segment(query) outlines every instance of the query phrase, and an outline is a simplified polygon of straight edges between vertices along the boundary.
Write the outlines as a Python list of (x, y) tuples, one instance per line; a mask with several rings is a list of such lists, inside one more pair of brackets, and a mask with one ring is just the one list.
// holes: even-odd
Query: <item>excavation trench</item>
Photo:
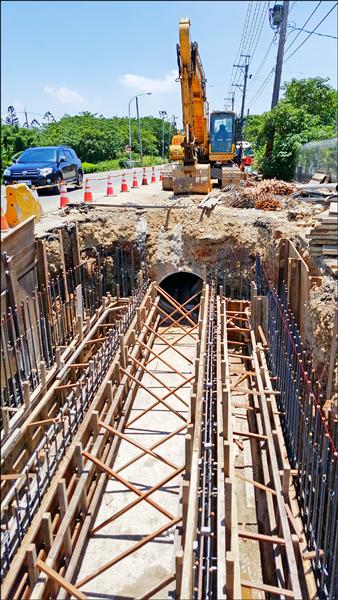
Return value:
[[(268, 213), (252, 209), (242, 210), (219, 207), (206, 216), (194, 208), (181, 211), (131, 211), (98, 212), (95, 218), (78, 219), (79, 239), (83, 262), (100, 261), (103, 285), (111, 293), (115, 293), (115, 284), (119, 282), (121, 295), (128, 295), (136, 282), (139, 268), (150, 281), (155, 280), (169, 290), (182, 296), (183, 292), (174, 292), (179, 279), (170, 277), (176, 273), (186, 273), (186, 281), (181, 289), (187, 289), (189, 273), (206, 281), (212, 277), (223, 287), (224, 294), (230, 298), (250, 299), (250, 283), (254, 276), (256, 255), (260, 255), (276, 287), (283, 281), (290, 290), (290, 304), (301, 329), (301, 333), (306, 350), (312, 357), (313, 365), (325, 380), (330, 357), (337, 292), (336, 283), (329, 277), (322, 273), (307, 251), (305, 242), (294, 223), (288, 221), (282, 212)], [(62, 263), (60, 254), (59, 233), (49, 232), (47, 236), (47, 252), (51, 274), (59, 272)], [(69, 231), (71, 224), (63, 228), (63, 242), (67, 269), (72, 267), (72, 245)], [(301, 274), (291, 272), (290, 261), (295, 260), (300, 266)]]
[[(76, 330), (71, 318), (75, 305), (60, 311), (81, 281), (86, 320), (108, 302), (115, 314), (100, 323), (80, 355), (70, 363), (65, 379), (50, 399), (51, 409), (35, 415), (24, 444), (26, 454), (9, 456), (8, 472), (30, 468), (34, 473), (47, 466), (45, 491), (51, 483), (48, 460), (61, 453), (46, 445), (42, 436), (60, 434), (63, 422), (74, 431), (69, 439), (83, 443), (85, 472), (90, 468), (90, 479), (84, 484), (90, 509), (87, 516), (83, 494), (69, 522), (64, 551), (72, 534), (72, 557), (69, 563), (60, 561), (56, 544), (59, 522), (67, 519), (67, 512), (53, 521), (52, 549), (42, 545), (43, 533), (38, 524), (31, 539), (43, 561), (50, 554), (56, 558), (53, 568), (92, 597), (113, 593), (127, 598), (146, 593), (161, 581), (163, 593), (171, 594), (178, 590), (182, 568), (187, 582), (189, 551), (183, 565), (177, 561), (174, 584), (171, 559), (184, 540), (179, 520), (187, 518), (189, 487), (182, 482), (183, 471), (190, 476), (193, 430), (189, 430), (195, 407), (198, 377), (200, 395), (215, 403), (211, 383), (222, 382), (219, 390), (232, 392), (236, 412), (234, 424), (235, 439), (226, 438), (221, 421), (231, 422), (224, 412), (224, 397), (213, 409), (214, 418), (200, 422), (207, 474), (217, 475), (219, 488), (223, 490), (222, 460), (207, 462), (216, 431), (206, 430), (216, 419), (221, 433), (232, 449), (235, 474), (229, 471), (226, 494), (236, 487), (240, 499), (246, 497), (247, 511), (238, 505), (238, 524), (234, 516), (235, 536), (237, 523), (241, 530), (239, 546), (242, 558), (241, 575), (247, 586), (254, 570), (266, 584), (287, 586), (288, 568), (280, 582), (270, 574), (284, 565), (284, 555), (275, 566), (273, 553), (264, 550), (264, 535), (271, 536), (280, 511), (258, 497), (270, 492), (270, 477), (273, 471), (269, 453), (264, 456), (258, 443), (265, 444), (268, 414), (262, 424), (256, 416), (270, 379), (259, 383), (256, 373), (266, 369), (265, 358), (260, 359), (261, 346), (267, 354), (270, 371), (278, 384), (276, 414), (286, 414), (294, 373), (285, 374), (282, 352), (277, 349), (298, 347), (299, 326), (304, 344), (302, 358), (309, 366), (308, 372), (319, 368), (320, 384), (325, 387), (331, 347), (334, 295), (331, 281), (326, 281), (297, 252), (302, 244), (292, 245), (287, 237), (281, 239), (278, 219), (264, 215), (217, 216), (216, 211), (205, 218), (187, 211), (139, 214), (121, 211), (99, 222), (82, 221), (78, 225), (79, 254), (74, 251), (73, 223), (48, 234), (46, 247), (52, 283), (51, 302), (57, 328), (51, 332), (51, 345), (60, 329), (59, 345), (67, 344)], [(206, 542), (210, 524), (221, 515), (221, 501), (198, 520), (199, 556), (214, 568), (215, 557)], [(15, 478), (2, 483), (6, 494), (11, 494), (9, 506), (14, 531), (26, 499), (24, 481), (18, 480), (22, 492), (17, 501), (12, 492)], [(286, 442), (292, 468), (299, 468), (296, 423), (285, 420)], [(78, 453), (71, 460), (65, 477), (69, 504), (72, 500), (82, 466)], [(28, 591), (27, 556), (23, 556), (19, 576), (5, 587), (18, 596), (18, 586)], [(143, 279), (144, 287), (127, 320), (117, 304), (128, 307), (127, 298)], [(41, 576), (36, 588), (30, 583), (34, 595), (54, 587), (48, 577)], [(104, 367), (96, 385), (98, 399), (92, 400), (90, 378), (102, 363)], [(55, 515), (60, 509), (60, 495), (45, 502), (43, 510)], [(88, 531), (78, 544), (73, 519), (76, 514)], [(73, 412), (83, 411), (83, 400), (78, 383), (83, 387), (88, 415), (73, 423)], [(288, 302), (291, 310), (286, 316), (291, 331), (281, 329), (280, 312)], [(200, 299), (205, 284), (214, 290), (208, 309)], [(146, 535), (155, 536), (141, 553), (133, 549)], [(207, 477), (199, 483), (210, 497), (213, 478)], [(19, 535), (8, 558), (9, 565), (22, 541)], [(233, 554), (231, 527), (227, 531), (227, 552)], [(302, 514), (306, 514), (307, 495), (300, 496)], [(93, 463), (93, 454), (115, 474)], [(103, 391), (99, 387), (106, 371), (110, 374)], [(208, 360), (205, 366), (197, 360), (199, 351)], [(155, 282), (146, 294), (146, 304), (141, 301), (149, 282)], [(22, 534), (27, 530), (31, 520), (26, 515)], [(273, 515), (265, 528), (265, 510)], [(34, 453), (34, 464), (28, 464), (29, 450)], [(82, 419), (86, 418), (85, 435), (81, 437)], [(133, 488), (114, 475), (120, 472)], [(91, 513), (93, 498), (101, 499)], [(326, 388), (315, 387), (316, 398)], [(168, 395), (169, 408), (160, 401)], [(200, 564), (198, 580), (202, 580), (203, 568)], [(262, 492), (256, 492), (255, 483), (261, 485)], [(120, 334), (129, 329), (126, 341)], [(110, 559), (115, 563), (101, 570)], [(86, 538), (86, 552), (80, 548)], [(223, 368), (228, 360), (229, 375)], [(141, 500), (129, 507), (138, 495)], [(297, 389), (291, 390), (298, 402)], [(89, 526), (89, 513), (95, 515)], [(216, 526), (222, 531), (224, 520)], [(327, 566), (321, 563), (318, 574)], [(316, 549), (312, 541), (307, 548)], [(300, 270), (295, 274), (290, 265)], [(58, 597), (67, 597), (63, 590)]]

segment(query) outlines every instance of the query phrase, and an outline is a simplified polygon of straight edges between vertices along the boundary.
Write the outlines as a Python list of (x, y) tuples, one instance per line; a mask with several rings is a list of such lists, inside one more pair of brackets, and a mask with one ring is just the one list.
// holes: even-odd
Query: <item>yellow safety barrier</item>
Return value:
[(36, 191), (32, 191), (24, 184), (16, 184), (6, 186), (6, 195), (7, 203), (6, 216), (9, 227), (14, 227), (23, 222), (32, 216), (35, 216), (35, 222), (40, 222), (43, 212), (38, 196)]

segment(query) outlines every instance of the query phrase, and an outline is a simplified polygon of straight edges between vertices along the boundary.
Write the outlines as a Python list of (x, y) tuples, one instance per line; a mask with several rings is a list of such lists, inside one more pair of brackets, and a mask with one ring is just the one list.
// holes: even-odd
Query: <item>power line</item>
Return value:
[[(276, 33), (271, 41), (263, 58), (251, 82), (254, 83), (258, 80), (258, 76), (262, 70), (268, 56), (269, 56), (270, 50), (274, 43), (276, 39)], [(264, 89), (265, 85), (265, 81), (267, 84), (270, 77), (270, 72), (267, 76), (264, 82), (258, 90), (254, 94), (251, 99), (256, 99), (256, 94), (260, 95), (259, 93), (261, 89)], [(310, 20), (315, 11), (319, 7), (320, 1), (317, 6), (308, 19), (304, 25)], [(290, 9), (289, 14), (296, 4), (297, 0), (295, 0), (291, 5)], [(288, 34), (286, 40), (295, 30), (294, 28)], [(294, 43), (292, 42), (290, 46)]]
[(294, 55), (315, 32), (318, 28), (324, 21), (334, 9), (337, 6), (338, 2), (336, 2), (332, 7), (326, 14), (323, 18), (317, 25), (314, 30), (312, 30), (309, 34), (298, 47), (294, 50), (292, 54), (288, 56), (284, 62), (286, 62)]
[(251, 56), (250, 62), (252, 62), (253, 55), (256, 49), (263, 27), (265, 18), (266, 10), (269, 6), (269, 2), (264, 0), (258, 0), (256, 3), (256, 12), (254, 13), (252, 26), (250, 31), (247, 37), (248, 38), (248, 42), (244, 50), (243, 49), (243, 54), (247, 54)]
[(334, 39), (338, 39), (336, 36), (331, 36), (333, 35), (312, 32), (303, 28), (299, 28), (289, 25), (288, 27), (293, 30), (296, 31), (296, 30), (305, 32), (306, 33), (313, 33), (318, 36)]
[(290, 6), (289, 12), (289, 16), (292, 11), (294, 7), (297, 2), (297, 0), (294, 0)]
[[(251, 63), (253, 55), (255, 52), (261, 35), (264, 24), (265, 11), (269, 5), (269, 2), (265, 0), (259, 0), (254, 3), (254, 10), (252, 10), (252, 4), (248, 6), (247, 17), (244, 25), (239, 52), (240, 56), (245, 55), (248, 60), (248, 64)], [(239, 87), (239, 83), (241, 75), (241, 71), (237, 66), (237, 71), (232, 75), (230, 83), (230, 90), (234, 85)]]
[[(253, 103), (257, 100), (268, 83), (274, 71), (273, 67), (268, 74), (266, 78), (260, 87), (255, 93), (253, 97), (249, 101), (249, 107), (251, 107)], [(293, 53), (286, 58), (285, 62), (294, 55), (297, 51), (318, 28), (329, 15), (337, 5), (338, 3), (337, 1), (334, 5), (317, 25), (313, 31), (311, 31), (309, 35), (303, 41), (294, 51)], [(308, 20), (310, 19), (312, 15), (316, 11), (313, 11)], [(319, 2), (316, 8), (318, 8), (320, 2)], [(270, 45), (269, 49), (271, 47), (271, 43)]]
[[(246, 15), (243, 27), (242, 34), (237, 53), (236, 57), (234, 61), (234, 65), (238, 61), (242, 48), (244, 40), (244, 37), (247, 29), (248, 21), (250, 17), (252, 3), (251, 0), (248, 4)], [(233, 64), (231, 75), (229, 82), (229, 89), (228, 93), (232, 92), (231, 91), (231, 86), (234, 81), (234, 72), (235, 68)]]
[[(305, 27), (310, 20), (314, 13), (316, 12), (320, 5), (322, 1), (323, 0), (320, 0), (311, 14), (305, 23), (304, 23), (303, 27)], [(284, 55), (288, 52), (289, 48), (293, 45), (299, 35), (300, 35), (301, 31), (299, 31), (299, 32), (285, 51), (284, 54)]]
[(255, 47), (253, 44), (251, 49), (253, 51), (248, 53), (251, 54), (251, 63), (259, 41), (261, 35), (265, 20), (266, 13), (266, 9), (267, 9), (269, 5), (269, 1), (267, 1), (264, 6), (264, 3), (263, 5), (262, 16), (261, 20), (260, 29), (256, 39)]
[(263, 90), (269, 81), (269, 80), (274, 72), (275, 68), (273, 67), (268, 74), (266, 78), (263, 83), (250, 100), (249, 103), (249, 109), (258, 98), (261, 94)]
[(261, 6), (261, 2), (256, 2), (255, 5), (254, 11), (251, 23), (251, 26), (246, 38), (247, 42), (244, 51), (243, 49), (243, 54), (249, 54), (249, 47), (250, 49), (252, 39), (255, 34), (256, 28), (257, 18), (260, 11)]
[(241, 53), (244, 53), (245, 40), (246, 40), (249, 22), (250, 22), (252, 8), (253, 4), (253, 0), (250, 0), (248, 5), (246, 22), (245, 22), (243, 30), (242, 37), (239, 49), (235, 63), (236, 63)]
[[(313, 75), (318, 73), (316, 72), (305, 72), (289, 70), (283, 70), (284, 73), (300, 74), (307, 75)], [(337, 74), (335, 73), (321, 73), (321, 75), (329, 76), (333, 76)]]
[(252, 83), (254, 83), (257, 79), (257, 77), (261, 71), (264, 64), (269, 54), (271, 48), (276, 39), (276, 35), (275, 33), (271, 41), (263, 58), (253, 78)]
[[(264, 22), (265, 5), (269, 3), (262, 0), (256, 0), (253, 4), (255, 7), (251, 17), (251, 6), (248, 6), (247, 18), (244, 27), (243, 26), (242, 42), (240, 46), (239, 55), (250, 55), (252, 60), (251, 48), (255, 51), (260, 37)], [(229, 89), (234, 85), (237, 84), (240, 78), (241, 72), (237, 70), (234, 77), (231, 78)], [(238, 55), (235, 61), (237, 62)], [(251, 25), (250, 25), (250, 17), (251, 19)]]

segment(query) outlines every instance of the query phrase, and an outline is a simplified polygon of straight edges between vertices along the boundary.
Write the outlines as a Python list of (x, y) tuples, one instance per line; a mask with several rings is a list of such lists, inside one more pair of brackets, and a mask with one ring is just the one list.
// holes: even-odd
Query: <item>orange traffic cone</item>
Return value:
[(84, 198), (84, 202), (91, 202), (93, 201), (93, 197), (88, 179), (86, 179), (85, 183)]
[(60, 197), (60, 203), (59, 208), (61, 209), (65, 208), (68, 204), (69, 202), (69, 198), (68, 198), (66, 185), (65, 185), (63, 181), (61, 184)]
[(146, 174), (146, 170), (144, 166), (143, 170), (142, 185), (148, 185), (147, 175)]
[(137, 188), (139, 187), (138, 184), (136, 172), (134, 171), (132, 186), (132, 188)]
[(8, 222), (6, 216), (3, 211), (2, 206), (1, 208), (1, 233), (9, 231), (9, 227)]
[(159, 181), (162, 181), (163, 179), (163, 172), (161, 169), (160, 174)]
[(127, 192), (129, 191), (128, 188), (127, 182), (125, 176), (125, 174), (124, 173), (122, 177), (121, 190), (119, 191), (123, 192)]
[(108, 175), (107, 186), (107, 190), (106, 195), (107, 197), (112, 196), (114, 195), (113, 188), (113, 186), (110, 175), (109, 177)]
[(155, 170), (153, 166), (152, 169), (151, 183), (155, 183), (156, 181), (156, 179)]

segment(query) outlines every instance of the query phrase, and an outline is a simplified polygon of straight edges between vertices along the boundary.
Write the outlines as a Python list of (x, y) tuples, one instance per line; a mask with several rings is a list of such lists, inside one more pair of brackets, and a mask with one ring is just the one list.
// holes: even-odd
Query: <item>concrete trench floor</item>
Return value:
[[(175, 527), (168, 530), (85, 585), (80, 589), (91, 599), (139, 598), (174, 570), (174, 545)], [(117, 519), (100, 530), (88, 540), (77, 579), (79, 581), (106, 563), (167, 523), (170, 519), (143, 500)], [(164, 406), (160, 404), (129, 426), (124, 432), (129, 437), (148, 448), (162, 437), (184, 426), (184, 422)], [(159, 482), (173, 471), (172, 467), (147, 454), (118, 473), (143, 492)], [(138, 497), (115, 479), (110, 479), (103, 494), (95, 525), (102, 522)], [(180, 495), (181, 475), (178, 475), (149, 497), (176, 517), (181, 512)], [(180, 467), (184, 465), (185, 455), (184, 447), (186, 430), (182, 430), (153, 451)], [(172, 371), (156, 357), (149, 365), (149, 369), (173, 389), (182, 382), (182, 377)], [(168, 347), (162, 357), (186, 377), (192, 376), (194, 366)], [(143, 410), (156, 401), (145, 389), (139, 388), (135, 398), (128, 422), (134, 419)], [(123, 439), (113, 468), (116, 472), (128, 461), (142, 452)], [(169, 392), (148, 374), (144, 373), (141, 382), (161, 398)], [(195, 354), (195, 343), (189, 335), (176, 345), (186, 357), (193, 361)], [(166, 401), (187, 420), (188, 408), (172, 395)], [(163, 335), (172, 345), (183, 332), (176, 326)], [(152, 598), (171, 598), (176, 584), (172, 583)], [(191, 382), (176, 392), (188, 403), (190, 398)], [(158, 337), (152, 347), (157, 354), (165, 348), (164, 344)]]

